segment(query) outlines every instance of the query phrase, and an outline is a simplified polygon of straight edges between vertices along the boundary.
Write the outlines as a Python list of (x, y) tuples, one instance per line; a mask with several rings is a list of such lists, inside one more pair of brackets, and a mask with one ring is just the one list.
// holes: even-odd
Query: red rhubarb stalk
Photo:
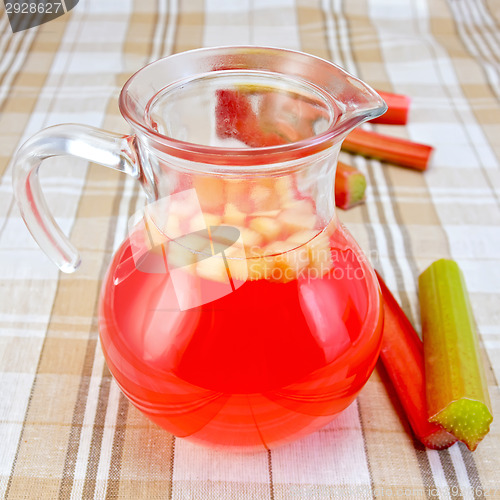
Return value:
[(354, 167), (338, 161), (335, 183), (335, 198), (336, 206), (343, 209), (348, 209), (362, 202), (365, 198), (366, 180), (364, 174)]
[(433, 148), (427, 145), (411, 141), (357, 128), (350, 133), (343, 142), (342, 149), (348, 152), (362, 155), (368, 157), (373, 158), (422, 171), (427, 169), (429, 161)]
[(424, 357), (423, 344), (410, 322), (378, 273), (377, 274), (382, 293), (384, 305), (384, 324), (383, 337), (380, 357), (395, 389), (415, 435), (426, 447), (434, 449), (446, 449), (458, 440), (439, 425), (428, 421), (424, 365)]
[(373, 123), (395, 125), (405, 125), (408, 120), (409, 109), (411, 100), (408, 96), (400, 94), (388, 93), (390, 92), (376, 91), (384, 99), (389, 109), (381, 116), (370, 121)]

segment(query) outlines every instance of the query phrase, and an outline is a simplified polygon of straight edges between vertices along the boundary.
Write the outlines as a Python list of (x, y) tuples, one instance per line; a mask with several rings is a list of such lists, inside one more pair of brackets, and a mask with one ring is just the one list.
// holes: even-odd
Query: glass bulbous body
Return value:
[[(378, 357), (382, 324), (379, 293), (373, 274), (355, 242), (342, 225), (334, 222), (307, 245), (319, 244), (318, 252), (327, 252), (332, 258), (322, 276), (319, 268), (310, 267), (288, 281), (279, 272), (260, 279), (248, 280), (234, 291), (216, 300), (183, 311), (178, 307), (175, 286), (168, 273), (145, 273), (134, 267), (130, 240), (126, 241), (116, 254), (106, 276), (101, 296), (100, 321), (101, 342), (109, 368), (122, 390), (134, 405), (152, 420), (173, 434), (209, 446), (223, 446), (239, 450), (268, 449), (302, 437), (324, 426), (351, 403), (369, 378)], [(213, 278), (201, 276), (195, 286), (210, 288), (223, 286)]]

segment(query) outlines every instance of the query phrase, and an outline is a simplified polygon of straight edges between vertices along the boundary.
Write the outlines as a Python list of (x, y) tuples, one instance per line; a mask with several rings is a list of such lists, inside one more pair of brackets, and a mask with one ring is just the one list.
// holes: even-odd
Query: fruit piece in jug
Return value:
[(243, 245), (247, 256), (252, 256), (257, 251), (261, 248), (264, 241), (264, 237), (259, 233), (247, 227), (236, 227), (240, 231), (241, 239)]
[(276, 219), (268, 217), (255, 217), (250, 221), (249, 226), (252, 230), (260, 234), (266, 241), (271, 242), (277, 239), (281, 233), (283, 228), (282, 224)]
[(241, 226), (245, 224), (246, 214), (240, 210), (238, 207), (231, 203), (227, 203), (225, 206), (222, 221), (225, 224), (236, 226)]
[(167, 261), (169, 269), (173, 269), (182, 268), (195, 264), (196, 260), (195, 254), (189, 251), (181, 245), (173, 242), (167, 246)]
[(207, 212), (203, 214), (206, 227), (214, 226), (218, 226), (222, 224), (222, 217), (218, 215)]
[(270, 274), (272, 270), (273, 266), (273, 261), (272, 257), (266, 256), (263, 249), (257, 249), (253, 252), (253, 256), (247, 260), (248, 272), (248, 280), (253, 281), (262, 280), (266, 280), (270, 278)]
[(318, 235), (318, 231), (312, 230), (300, 230), (293, 233), (286, 239), (297, 246), (304, 245), (310, 241), (316, 236)]
[(274, 192), (276, 193), (281, 204), (283, 205), (290, 202), (294, 195), (294, 179), (290, 176), (284, 176), (276, 179), (275, 180), (273, 188)]
[(223, 210), (225, 202), (225, 185), (223, 180), (214, 176), (203, 176), (198, 174), (193, 177), (193, 188), (194, 188), (202, 210), (210, 213), (219, 214)]
[(332, 269), (334, 264), (328, 234), (327, 236), (326, 230), (322, 232), (304, 230), (296, 232), (289, 237), (287, 241), (290, 243), (296, 243), (303, 246), (307, 251), (309, 263), (307, 267), (310, 271), (310, 277), (321, 277)]
[(228, 179), (224, 181), (225, 187), (226, 202), (233, 205), (245, 214), (250, 214), (253, 210), (253, 203), (250, 196), (249, 184), (239, 179)]
[(206, 220), (204, 214), (200, 212), (190, 217), (187, 221), (185, 221), (184, 227), (186, 228), (185, 233), (195, 232), (202, 230), (206, 228)]
[(182, 232), (180, 220), (176, 215), (169, 214), (167, 220), (159, 227), (160, 222), (153, 218), (155, 214), (151, 214), (146, 210), (144, 215), (143, 222), (144, 233), (145, 241), (149, 249), (153, 249), (161, 245), (166, 243), (171, 239), (181, 236), (183, 232)]
[(272, 186), (266, 185), (262, 183), (258, 183), (258, 184), (251, 187), (250, 195), (254, 206), (254, 210), (259, 212), (276, 210), (280, 208), (280, 201), (276, 194), (276, 193)]
[(210, 238), (207, 231), (203, 230), (187, 234), (168, 242), (168, 244), (164, 245), (167, 249), (168, 256), (167, 259), (169, 269), (184, 267), (192, 264), (207, 257), (212, 255)]
[(226, 259), (228, 266), (230, 275), (232, 280), (239, 281), (246, 281), (249, 277), (248, 265), (248, 261), (241, 249), (236, 246), (234, 246), (227, 249), (225, 253)]
[(303, 246), (290, 250), (290, 244), (281, 240), (268, 245), (265, 249), (266, 257), (270, 262), (270, 278), (274, 281), (285, 283), (295, 280), (299, 277), (301, 273), (309, 264), (309, 258), (307, 249)]
[(277, 218), (277, 219), (284, 227), (288, 234), (303, 230), (310, 229), (308, 230), (314, 229), (317, 220), (313, 205), (310, 200), (294, 200), (289, 203), (287, 208), (281, 211)]
[(199, 261), (196, 265), (196, 273), (198, 277), (208, 280), (223, 283), (229, 283), (229, 279), (227, 269), (224, 260), (221, 255)]

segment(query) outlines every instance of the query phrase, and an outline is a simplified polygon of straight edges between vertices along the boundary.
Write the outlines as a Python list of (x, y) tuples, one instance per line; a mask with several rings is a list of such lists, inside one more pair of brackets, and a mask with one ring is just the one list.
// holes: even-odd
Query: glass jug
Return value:
[(101, 344), (110, 371), (128, 399), (149, 418), (172, 433), (201, 444), (247, 450), (269, 448), (297, 439), (322, 427), (354, 400), (373, 370), (380, 348), (382, 317), (379, 291), (374, 274), (354, 239), (337, 219), (333, 192), (337, 159), (342, 140), (356, 125), (382, 114), (387, 106), (372, 89), (330, 62), (300, 52), (264, 47), (218, 47), (185, 52), (161, 59), (140, 70), (125, 84), (120, 96), (120, 112), (133, 128), (134, 135), (122, 136), (80, 125), (60, 125), (43, 130), (25, 143), (18, 153), (14, 170), (14, 189), (24, 219), (35, 240), (62, 271), (73, 272), (81, 262), (77, 251), (63, 234), (49, 212), (40, 189), (37, 171), (44, 158), (69, 154), (125, 172), (139, 180), (147, 195), (146, 207), (131, 220), (128, 236), (113, 258), (101, 288), (99, 325)]

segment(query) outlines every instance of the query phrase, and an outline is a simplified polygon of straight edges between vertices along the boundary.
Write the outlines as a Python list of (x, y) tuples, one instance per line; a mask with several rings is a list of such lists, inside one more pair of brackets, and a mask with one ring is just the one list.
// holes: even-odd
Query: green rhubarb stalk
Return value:
[(484, 369), (479, 352), (479, 342), (469, 298), (463, 276), (455, 261), (442, 259), (435, 262), (419, 276), (419, 282), (421, 313), (425, 363), (426, 393), (429, 421), (437, 423), (466, 444), (472, 452), (488, 432), (493, 418)]

